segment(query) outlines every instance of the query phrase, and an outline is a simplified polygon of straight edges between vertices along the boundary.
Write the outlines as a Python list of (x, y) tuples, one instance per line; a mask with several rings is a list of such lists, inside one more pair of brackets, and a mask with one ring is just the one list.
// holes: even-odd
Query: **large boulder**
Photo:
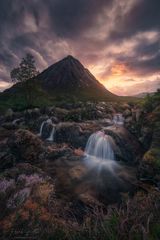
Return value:
[(132, 116), (132, 113), (130, 109), (126, 109), (123, 113), (123, 116), (126, 118)]
[(67, 143), (72, 146), (76, 148), (85, 148), (87, 141), (90, 135), (94, 132), (100, 129), (99, 123), (98, 125), (96, 121), (92, 121), (90, 122), (82, 123), (68, 122), (64, 122), (57, 125), (56, 124), (56, 129), (54, 138), (56, 143)]
[(18, 162), (28, 162), (33, 163), (38, 161), (42, 156), (44, 151), (44, 147), (42, 142), (39, 138), (39, 137), (27, 130), (20, 129), (13, 134), (8, 141), (8, 145), (12, 154), (13, 154)]
[(134, 164), (139, 160), (142, 155), (143, 151), (143, 149), (141, 145), (138, 141), (126, 128), (122, 127), (116, 127), (112, 126), (108, 128), (106, 128), (104, 129), (105, 133), (106, 134), (111, 136), (114, 140), (116, 146), (115, 148), (115, 152), (117, 160), (123, 161), (130, 164)]
[[(139, 168), (140, 170), (140, 176), (144, 178), (151, 178), (156, 180), (156, 181), (160, 181), (160, 145), (160, 122), (157, 122), (154, 127), (153, 132), (151, 144), (149, 149), (145, 153), (143, 157)], [(159, 180), (157, 180), (158, 178)]]
[(10, 148), (7, 147), (6, 144), (0, 144), (0, 172), (4, 171), (6, 169), (13, 167), (16, 161), (16, 160), (15, 156), (11, 153)]
[(83, 133), (81, 127), (77, 124), (73, 123), (69, 123), (65, 122), (67, 123), (61, 123), (56, 127), (55, 140), (58, 143), (68, 143), (76, 147), (83, 145), (84, 139)]

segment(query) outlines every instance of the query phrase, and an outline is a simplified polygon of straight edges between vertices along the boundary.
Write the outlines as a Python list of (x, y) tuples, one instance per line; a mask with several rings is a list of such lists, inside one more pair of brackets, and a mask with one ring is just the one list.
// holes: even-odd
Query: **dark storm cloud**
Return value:
[[(133, 46), (132, 52), (131, 54), (126, 52), (125, 52), (122, 54), (117, 54), (113, 55), (114, 57), (114, 61), (120, 63), (124, 64), (131, 70), (137, 73), (137, 75), (144, 75), (160, 73), (160, 40), (157, 40), (151, 43), (147, 42), (146, 43), (142, 41), (138, 42), (134, 48)], [(107, 68), (106, 73), (108, 70)]]
[(26, 13), (31, 13), (34, 18), (37, 25), (38, 25), (39, 21), (39, 17), (37, 7), (36, 1), (34, 0), (27, 0), (27, 4), (26, 1), (14, 0), (1, 0), (0, 3), (0, 31), (3, 32), (9, 32), (11, 29), (11, 27), (14, 27), (15, 32), (17, 27), (18, 28), (21, 26), (23, 18)]
[(134, 49), (135, 55), (139, 54), (137, 55), (142, 56), (150, 56), (157, 55), (160, 51), (160, 39), (158, 40), (157, 40), (152, 43), (146, 43), (143, 41), (139, 42), (137, 46)]
[(160, 9), (160, 1), (158, 0), (139, 0), (133, 7), (124, 17), (125, 19), (126, 17), (126, 22), (124, 23), (124, 27), (128, 28), (127, 29), (131, 28), (133, 32), (142, 31), (155, 30), (160, 28), (160, 13), (159, 15)]
[(52, 0), (48, 1), (49, 5), (49, 11), (53, 27), (55, 31), (59, 36), (66, 37), (71, 37), (71, 38), (78, 35), (97, 21), (97, 15), (102, 14), (103, 11), (105, 7), (110, 6), (113, 1), (114, 0), (77, 0), (79, 1), (72, 0), (68, 1), (64, 0), (57, 0), (51, 1)]
[(157, 55), (151, 58), (144, 60), (138, 60), (134, 62), (132, 62), (130, 63), (131, 69), (135, 70), (138, 73), (143, 75), (147, 75), (153, 73), (151, 74), (158, 73), (156, 74), (160, 73), (160, 54), (157, 54)]
[(136, 0), (132, 7), (128, 12), (124, 14), (122, 10), (121, 15), (117, 14), (115, 21), (116, 25), (116, 28), (111, 31), (110, 38), (113, 40), (123, 40), (126, 38), (132, 37), (133, 35), (138, 33), (141, 32), (153, 30), (158, 31), (160, 30), (160, 13), (159, 15), (160, 9), (160, 1), (158, 0), (138, 0), (137, 2)]

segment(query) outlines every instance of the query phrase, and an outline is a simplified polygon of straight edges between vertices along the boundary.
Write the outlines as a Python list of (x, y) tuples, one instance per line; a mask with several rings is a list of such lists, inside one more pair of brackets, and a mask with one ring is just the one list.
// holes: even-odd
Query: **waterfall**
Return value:
[(101, 169), (102, 171), (102, 167), (109, 171), (109, 172), (114, 173), (114, 170), (118, 168), (119, 166), (117, 162), (115, 160), (115, 156), (113, 148), (114, 146), (114, 141), (111, 136), (107, 135), (103, 132), (101, 131), (97, 131), (99, 132), (94, 133), (89, 137), (85, 150), (84, 156), (85, 164), (89, 167), (94, 168), (96, 167), (100, 173)]
[(85, 150), (85, 154), (88, 156), (89, 156), (104, 160), (113, 160), (115, 159), (114, 154), (112, 147), (113, 143), (113, 139), (108, 135), (106, 135), (102, 132), (100, 131), (91, 135), (87, 143)]
[(115, 114), (113, 118), (113, 124), (118, 125), (123, 125), (124, 123), (124, 116), (123, 118), (122, 114), (118, 113), (119, 114)]
[(16, 119), (12, 121), (12, 124), (16, 125), (18, 121), (22, 120), (20, 119)]
[(55, 129), (55, 125), (53, 125), (49, 138), (45, 139), (48, 141), (52, 141), (50, 142), (54, 141), (54, 137)]
[(39, 130), (38, 136), (42, 136), (42, 133), (44, 125), (46, 122), (47, 121), (43, 121), (40, 127), (40, 132)]
[(43, 126), (44, 128), (45, 123), (51, 123), (52, 125), (52, 120), (50, 119), (46, 119), (48, 120), (43, 121), (40, 127), (40, 132), (39, 130), (38, 136), (42, 136)]
[(46, 119), (48, 120), (43, 121), (40, 127), (40, 133), (39, 131), (38, 136), (42, 136), (42, 134), (43, 128), (45, 124), (51, 124), (52, 125), (52, 129), (49, 136), (46, 140), (48, 141), (52, 141), (50, 142), (54, 141), (55, 126), (52, 122), (52, 120), (50, 119)]

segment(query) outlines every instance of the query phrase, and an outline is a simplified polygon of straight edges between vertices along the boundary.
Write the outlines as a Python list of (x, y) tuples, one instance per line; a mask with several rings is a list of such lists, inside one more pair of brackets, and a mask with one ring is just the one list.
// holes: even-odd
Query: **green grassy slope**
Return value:
[[(27, 108), (36, 107), (48, 106), (53, 105), (57, 103), (76, 102), (79, 101), (92, 101), (96, 102), (100, 101), (119, 102), (137, 101), (137, 98), (129, 97), (123, 97), (117, 96), (113, 94), (106, 94), (106, 92), (100, 91), (96, 89), (92, 88), (89, 89), (89, 91), (85, 89), (67, 89), (67, 92), (65, 89), (59, 90), (55, 89), (52, 89), (48, 91), (44, 90), (38, 82), (39, 81), (33, 80), (29, 80), (27, 86), (27, 90), (26, 88), (26, 84), (24, 83), (18, 83), (13, 86), (2, 93), (0, 93), (0, 112), (2, 112), (9, 108), (11, 108), (15, 110), (22, 110)], [(30, 96), (30, 100), (28, 103), (26, 96), (26, 92)]]

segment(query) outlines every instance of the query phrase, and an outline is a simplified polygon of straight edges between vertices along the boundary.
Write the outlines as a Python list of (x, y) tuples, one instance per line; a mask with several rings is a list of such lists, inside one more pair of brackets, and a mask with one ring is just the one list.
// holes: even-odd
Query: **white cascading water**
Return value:
[(50, 142), (54, 141), (54, 137), (55, 129), (55, 125), (53, 125), (49, 138), (45, 139), (48, 141), (52, 141)]
[(54, 141), (55, 126), (52, 122), (52, 120), (50, 119), (46, 119), (48, 120), (43, 121), (40, 127), (40, 133), (39, 131), (38, 136), (42, 136), (42, 134), (43, 128), (46, 123), (51, 124), (52, 124), (53, 127), (52, 128), (50, 135), (46, 140), (49, 141)]
[(39, 130), (38, 136), (42, 136), (42, 133), (44, 125), (46, 122), (47, 121), (43, 121), (40, 127), (40, 132)]
[(124, 123), (124, 118), (122, 114), (118, 113), (114, 115), (113, 118), (113, 124), (117, 125), (121, 125), (121, 127)]
[(102, 131), (98, 131), (90, 136), (87, 143), (85, 150), (84, 157), (85, 155), (85, 162), (88, 167), (94, 167), (98, 166), (99, 168), (104, 167), (108, 170), (112, 172), (114, 171), (115, 167), (119, 166), (115, 160), (115, 155), (113, 150), (114, 142), (114, 141), (111, 136), (107, 135), (103, 132)]

